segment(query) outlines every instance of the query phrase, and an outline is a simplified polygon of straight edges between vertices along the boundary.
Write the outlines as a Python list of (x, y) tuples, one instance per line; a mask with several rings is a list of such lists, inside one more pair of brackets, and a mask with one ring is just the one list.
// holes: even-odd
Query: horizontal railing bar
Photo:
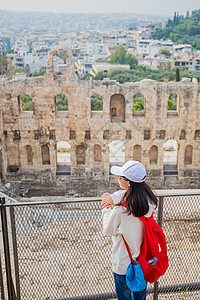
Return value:
[[(199, 290), (200, 288), (200, 282), (197, 282), (193, 283), (187, 283), (174, 285), (164, 286), (159, 287), (158, 290), (159, 293), (179, 292), (179, 293), (183, 291), (192, 291)], [(109, 299), (115, 297), (116, 299), (116, 294), (114, 293), (107, 293), (103, 294), (98, 294), (82, 296), (72, 297), (68, 298), (64, 298), (50, 299), (53, 300), (85, 300), (89, 299), (96, 300)], [(153, 288), (149, 288), (148, 290), (147, 288), (147, 294), (149, 294), (153, 293)]]
[(91, 295), (81, 296), (66, 298), (62, 298), (50, 299), (53, 300), (86, 300), (93, 299), (97, 300), (108, 299), (115, 297), (116, 299), (116, 293), (105, 293), (103, 294), (97, 294)]
[[(28, 202), (24, 202), (6, 203), (2, 205), (6, 207), (15, 206), (23, 206), (40, 205), (55, 204), (70, 203), (93, 202), (97, 202), (101, 201), (101, 198), (99, 197), (82, 197), (78, 198), (71, 198), (60, 200), (38, 201), (34, 202), (34, 201)], [(183, 196), (200, 196), (200, 193), (175, 193), (171, 194), (156, 194), (158, 198), (159, 197), (164, 197)], [(0, 195), (0, 199), (2, 198)]]
[(158, 288), (158, 292), (161, 293), (177, 292), (186, 291), (191, 291), (200, 290), (200, 282), (195, 282), (193, 283), (188, 283), (180, 284), (165, 286), (161, 286)]

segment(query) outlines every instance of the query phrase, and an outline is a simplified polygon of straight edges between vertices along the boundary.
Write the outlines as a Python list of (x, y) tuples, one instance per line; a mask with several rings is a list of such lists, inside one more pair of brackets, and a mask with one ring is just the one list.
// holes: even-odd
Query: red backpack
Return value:
[[(153, 217), (153, 212), (151, 217), (147, 218), (144, 216), (139, 219), (145, 224), (145, 234), (143, 242), (140, 249), (140, 253), (136, 260), (139, 262), (143, 271), (145, 280), (150, 283), (154, 283), (160, 276), (164, 275), (168, 267), (168, 263), (167, 248), (165, 236), (160, 226), (156, 222)], [(155, 256), (157, 259), (156, 265), (152, 268), (148, 265), (147, 261), (153, 259)], [(126, 204), (123, 205), (126, 207)]]
[[(151, 283), (155, 282), (160, 276), (164, 275), (168, 267), (168, 263), (167, 248), (165, 236), (161, 228), (154, 219), (152, 213), (151, 217), (147, 218), (144, 216), (139, 219), (145, 224), (145, 234), (143, 242), (141, 246), (140, 253), (137, 260), (140, 264), (143, 271), (145, 280)], [(155, 267), (151, 268), (146, 261), (154, 259), (152, 258), (156, 257), (157, 261)]]

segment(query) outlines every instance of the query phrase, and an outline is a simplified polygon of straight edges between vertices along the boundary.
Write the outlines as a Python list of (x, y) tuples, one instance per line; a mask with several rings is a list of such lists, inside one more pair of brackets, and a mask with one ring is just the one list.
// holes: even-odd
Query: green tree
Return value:
[(173, 110), (177, 110), (177, 94), (171, 94), (168, 99), (168, 110), (171, 110), (169, 111)]
[(39, 71), (37, 72), (36, 70), (32, 75), (32, 77), (41, 76), (43, 76), (46, 72), (46, 67), (41, 67)]
[(160, 54), (164, 54), (165, 56), (170, 57), (171, 56), (171, 52), (169, 50), (165, 49), (161, 49), (159, 52)]
[(30, 67), (28, 63), (27, 65), (26, 63), (25, 68), (24, 70), (26, 75), (28, 76), (30, 72)]
[(136, 94), (133, 98), (133, 111), (143, 111), (144, 109), (144, 95), (140, 94)]
[(95, 95), (94, 93), (91, 97), (91, 111), (102, 111), (103, 109), (103, 99), (101, 95), (95, 93)]
[(57, 111), (67, 111), (68, 109), (68, 102), (67, 97), (63, 94), (57, 94), (56, 99), (56, 103)]
[(126, 62), (126, 51), (123, 45), (119, 45), (121, 46), (118, 46), (114, 53), (111, 54), (110, 59), (110, 63), (117, 64), (125, 64)]
[(176, 82), (179, 82), (180, 80), (180, 69), (178, 67), (176, 70)]
[(130, 53), (127, 53), (126, 56), (126, 62), (129, 66), (130, 64), (130, 69), (135, 69), (138, 64), (138, 62), (137, 58)]
[(3, 55), (1, 56), (0, 57), (0, 75), (3, 75), (7, 74), (8, 66), (9, 63), (8, 62), (7, 55)]
[(24, 93), (23, 93), (20, 95), (21, 99), (22, 107), (22, 111), (33, 111), (33, 107), (32, 100), (30, 96)]

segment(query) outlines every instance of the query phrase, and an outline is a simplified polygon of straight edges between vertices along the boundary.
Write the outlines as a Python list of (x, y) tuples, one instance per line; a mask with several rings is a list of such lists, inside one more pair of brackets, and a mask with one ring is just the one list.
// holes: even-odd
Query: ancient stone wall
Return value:
[[(107, 180), (109, 176), (109, 144), (113, 141), (121, 140), (124, 144), (125, 160), (141, 157), (141, 161), (147, 169), (150, 181), (158, 187), (158, 182), (164, 183), (163, 171), (164, 143), (169, 140), (176, 140), (178, 144), (177, 166), (179, 183), (189, 186), (192, 182), (194, 187), (199, 187), (200, 163), (200, 88), (196, 80), (184, 79), (180, 82), (169, 82), (163, 83), (146, 79), (139, 82), (120, 84), (112, 80), (94, 81), (80, 81), (75, 74), (73, 59), (70, 50), (57, 49), (50, 52), (47, 73), (44, 77), (39, 77), (15, 80), (1, 79), (0, 84), (0, 167), (1, 177), (5, 180), (29, 178), (36, 178), (45, 172), (49, 174), (48, 180), (56, 181), (57, 159), (57, 142), (64, 141), (70, 143), (70, 159), (71, 177), (89, 177), (95, 179)], [(67, 75), (55, 76), (53, 68), (53, 57), (57, 54), (61, 54), (67, 57)], [(139, 93), (145, 96), (144, 111), (133, 113), (132, 106), (133, 96)], [(64, 94), (68, 100), (68, 111), (57, 111), (55, 101), (56, 94)], [(103, 111), (91, 111), (91, 96), (96, 93), (103, 97)], [(31, 96), (34, 111), (23, 111), (20, 98), (22, 92)], [(167, 111), (168, 98), (170, 94), (178, 94), (177, 111)]]

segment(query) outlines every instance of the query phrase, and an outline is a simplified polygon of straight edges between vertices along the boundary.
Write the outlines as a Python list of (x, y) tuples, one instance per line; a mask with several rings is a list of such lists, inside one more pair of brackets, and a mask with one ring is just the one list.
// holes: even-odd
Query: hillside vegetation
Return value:
[(156, 31), (155, 38), (161, 40), (159, 39), (167, 40), (165, 39), (170, 39), (174, 42), (180, 44), (191, 44), (194, 48), (199, 49), (200, 49), (200, 9), (192, 11), (191, 16), (190, 15), (188, 11), (186, 15), (187, 16), (180, 15), (179, 17), (179, 14), (175, 12), (174, 14), (174, 18), (173, 19), (169, 19), (164, 29), (157, 28)]

